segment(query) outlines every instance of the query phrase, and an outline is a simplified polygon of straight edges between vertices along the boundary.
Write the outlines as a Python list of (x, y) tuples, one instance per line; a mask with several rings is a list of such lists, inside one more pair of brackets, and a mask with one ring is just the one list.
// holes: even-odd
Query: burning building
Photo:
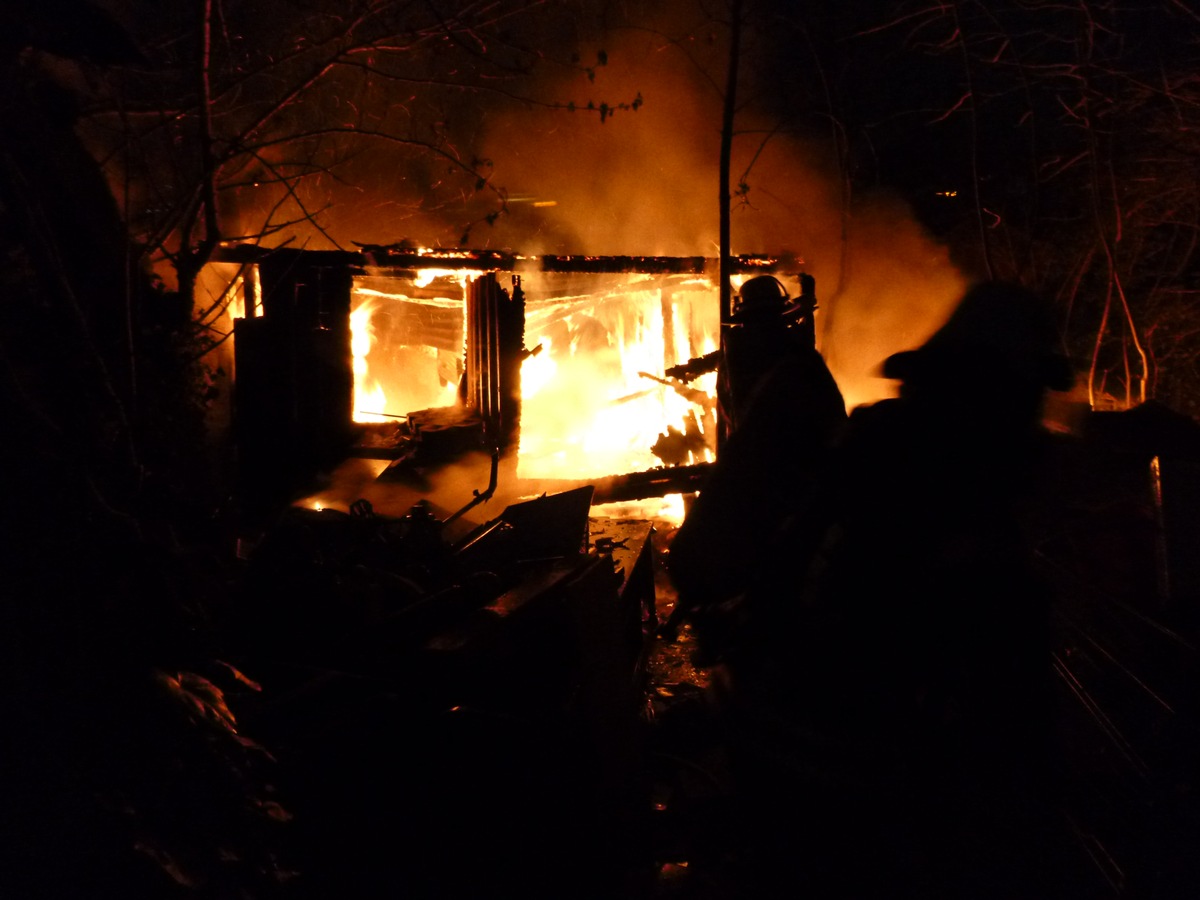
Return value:
[[(294, 492), (311, 472), (351, 455), (388, 460), (383, 479), (407, 465), (443, 463), (473, 451), (499, 456), (503, 478), (534, 493), (591, 482), (598, 485), (598, 500), (655, 497), (694, 489), (715, 452), (715, 374), (687, 384), (662, 376), (666, 368), (716, 350), (721, 335), (715, 260), (698, 257), (529, 256), (485, 251), (437, 251), (400, 247), (364, 247), (360, 252), (265, 250), (244, 247), (224, 251), (224, 264), (238, 266), (234, 277), (242, 304), (235, 330), (233, 417), (240, 483), (247, 491)], [(738, 257), (734, 276), (764, 273), (795, 274), (801, 262), (793, 257)]]

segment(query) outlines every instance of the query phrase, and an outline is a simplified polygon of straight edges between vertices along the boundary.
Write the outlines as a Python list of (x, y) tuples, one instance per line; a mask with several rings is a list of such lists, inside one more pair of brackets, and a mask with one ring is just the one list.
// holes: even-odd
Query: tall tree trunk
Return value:
[[(741, 0), (732, 0), (730, 10), (731, 14), (729, 64), (724, 98), (719, 169), (719, 214), (720, 220), (719, 255), (720, 339), (722, 351), (724, 347), (728, 321), (732, 311), (732, 288), (731, 284), (732, 266), (731, 233), (731, 196), (730, 171), (740, 55), (741, 13)], [(719, 405), (717, 415), (718, 453), (725, 436), (725, 423)]]
[(724, 100), (720, 155), (719, 213), (720, 217), (720, 264), (719, 275), (720, 283), (721, 323), (725, 323), (731, 314), (732, 296), (730, 277), (732, 273), (731, 228), (730, 218), (731, 206), (730, 170), (740, 54), (741, 14), (741, 0), (732, 0), (731, 9), (729, 65)]

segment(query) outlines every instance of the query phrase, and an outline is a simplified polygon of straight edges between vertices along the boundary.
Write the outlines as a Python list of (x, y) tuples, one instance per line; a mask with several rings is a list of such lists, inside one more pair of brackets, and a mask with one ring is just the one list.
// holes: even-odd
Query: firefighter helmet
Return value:
[(943, 325), (921, 347), (893, 354), (884, 361), (881, 375), (906, 381), (951, 377), (970, 360), (993, 367), (998, 374), (1005, 374), (1041, 388), (1063, 391), (1071, 389), (1073, 378), (1071, 363), (1059, 348), (1059, 338), (1048, 307), (1032, 294), (1019, 286), (993, 282), (985, 282), (971, 287)]
[(786, 288), (779, 279), (771, 275), (760, 275), (748, 279), (741, 287), (738, 294), (739, 302), (735, 311), (730, 318), (731, 322), (742, 324), (748, 321), (759, 321), (778, 317), (791, 318), (803, 309), (803, 303), (791, 299)]

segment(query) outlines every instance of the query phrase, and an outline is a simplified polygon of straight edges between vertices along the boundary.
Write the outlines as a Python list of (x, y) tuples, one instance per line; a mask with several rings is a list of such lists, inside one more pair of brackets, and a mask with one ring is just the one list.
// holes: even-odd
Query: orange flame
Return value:
[[(353, 295), (350, 317), (352, 363), (354, 379), (353, 420), (361, 423), (397, 421), (416, 409), (453, 405), (457, 395), (457, 382), (461, 369), (461, 356), (463, 303), (461, 299), (442, 297), (413, 298), (402, 292), (387, 293), (356, 285)], [(422, 342), (415, 334), (414, 323), (436, 313), (453, 322), (442, 348)], [(467, 278), (478, 273), (465, 270), (427, 270), (411, 285), (415, 288), (425, 287), (440, 279), (465, 284)]]
[[(643, 377), (715, 349), (718, 339), (718, 302), (715, 288), (705, 278), (675, 279), (667, 290), (658, 276), (633, 275), (625, 285), (545, 299), (527, 296), (525, 344), (533, 351), (522, 364), (522, 403), (518, 473), (522, 479), (580, 479), (647, 470), (664, 464), (650, 449), (670, 425), (683, 431), (688, 413), (699, 415), (702, 410), (668, 386)], [(445, 377), (446, 350), (409, 343), (387, 343), (381, 332), (410, 337), (412, 333), (390, 320), (427, 316), (432, 305), (461, 317), (464, 304), (450, 299), (409, 296), (439, 280), (464, 286), (477, 272), (466, 270), (425, 270), (409, 289), (400, 281), (386, 292), (356, 284), (351, 314), (355, 422), (391, 421), (416, 409), (455, 404), (457, 385)], [(713, 394), (715, 375), (707, 375), (689, 386)], [(701, 450), (692, 461), (712, 458)], [(668, 508), (681, 506), (681, 500), (665, 501)], [(402, 355), (404, 366), (388, 365)]]
[[(714, 349), (717, 338), (716, 293), (707, 282), (698, 281), (663, 302), (663, 288), (645, 277), (622, 291), (563, 299), (527, 307), (526, 342), (540, 346), (540, 352), (526, 360), (522, 369), (522, 414), (518, 474), (523, 478), (585, 478), (640, 471), (663, 465), (650, 449), (670, 424), (680, 429), (694, 405), (668, 386), (646, 379), (641, 373), (660, 373), (668, 366)], [(692, 385), (702, 390), (712, 386), (710, 381)]]

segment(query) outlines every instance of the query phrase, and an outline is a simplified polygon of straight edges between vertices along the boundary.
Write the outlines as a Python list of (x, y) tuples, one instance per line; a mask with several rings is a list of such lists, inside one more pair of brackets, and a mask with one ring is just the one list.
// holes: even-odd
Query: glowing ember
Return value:
[(685, 508), (683, 494), (673, 493), (660, 497), (647, 498), (642, 500), (606, 503), (593, 506), (591, 512), (595, 517), (616, 518), (657, 519), (676, 524), (682, 523), (685, 515)]

